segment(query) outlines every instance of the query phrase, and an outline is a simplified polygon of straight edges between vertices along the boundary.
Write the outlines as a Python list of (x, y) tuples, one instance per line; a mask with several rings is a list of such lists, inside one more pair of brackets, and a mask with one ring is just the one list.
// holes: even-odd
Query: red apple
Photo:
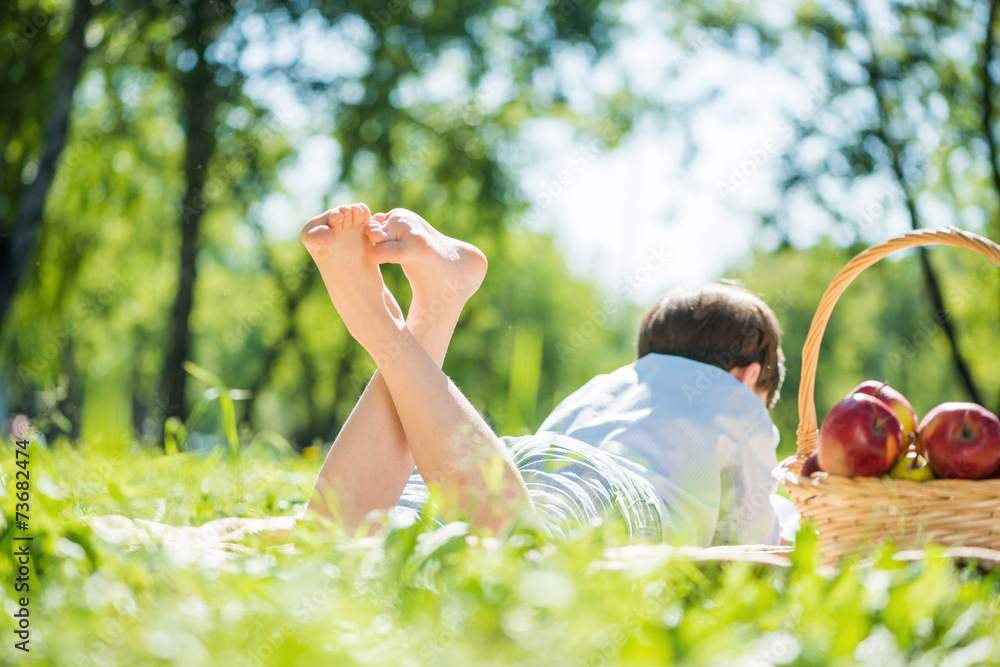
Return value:
[(814, 451), (808, 456), (801, 469), (800, 476), (806, 478), (810, 478), (814, 473), (823, 471), (819, 464), (818, 455), (818, 451)]
[(906, 397), (900, 392), (883, 382), (874, 380), (867, 380), (856, 387), (848, 394), (861, 393), (870, 395), (882, 401), (892, 409), (901, 423), (908, 438), (910, 434), (916, 434), (918, 421), (915, 411)]
[(936, 406), (922, 420), (918, 429), (918, 441), (934, 471), (941, 477), (957, 479), (981, 479), (988, 476), (1000, 467), (1000, 419), (982, 406), (973, 403), (949, 402)]
[(818, 461), (822, 469), (833, 474), (853, 476), (876, 476), (884, 474), (890, 470), (896, 461), (904, 443), (903, 427), (893, 411), (882, 401), (863, 393), (855, 393), (833, 406), (824, 419), (820, 432), (818, 449), (819, 453)]

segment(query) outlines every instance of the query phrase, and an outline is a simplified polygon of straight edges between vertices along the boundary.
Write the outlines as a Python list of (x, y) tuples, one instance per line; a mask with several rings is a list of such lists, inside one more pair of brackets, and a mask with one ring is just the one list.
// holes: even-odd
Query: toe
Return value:
[(390, 240), (388, 236), (382, 227), (382, 226), (374, 222), (370, 222), (365, 228), (365, 232), (369, 239), (374, 243), (382, 243)]
[(302, 236), (303, 243), (309, 252), (314, 255), (324, 253), (334, 244), (335, 238), (334, 232), (329, 226), (325, 225), (317, 225), (307, 229), (303, 229)]
[(354, 204), (349, 207), (350, 211), (345, 222), (345, 229), (356, 229), (361, 227), (367, 223), (370, 218), (370, 214), (367, 207), (363, 204)]
[(382, 225), (382, 227), (388, 237), (393, 241), (401, 241), (408, 238), (414, 230), (406, 219), (390, 214), (387, 219)]
[(331, 214), (330, 219), (330, 226), (336, 231), (342, 231), (347, 223), (349, 222), (352, 214), (350, 205), (343, 205), (334, 210)]
[(299, 236), (304, 244), (308, 236), (312, 230), (318, 227), (328, 227), (331, 211), (327, 211), (308, 220), (303, 227)]
[(394, 263), (398, 264), (403, 262), (407, 253), (406, 245), (403, 243), (391, 241), (373, 244), (368, 250), (369, 256), (372, 261), (377, 264)]
[(373, 221), (380, 223), (384, 222), (388, 218), (388, 214), (380, 212), (373, 214)]

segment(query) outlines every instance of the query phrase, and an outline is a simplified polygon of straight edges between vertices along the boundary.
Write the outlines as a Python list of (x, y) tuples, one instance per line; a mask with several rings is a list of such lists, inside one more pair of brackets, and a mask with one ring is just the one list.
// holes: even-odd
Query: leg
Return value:
[[(400, 422), (381, 373), (377, 370), (335, 441), (320, 471), (307, 513), (316, 513), (330, 519), (336, 518), (353, 528), (372, 510), (389, 508), (396, 503), (415, 465)], [(486, 260), (479, 251), (471, 246), (454, 242), (458, 253), (443, 254), (420, 270), (421, 275), (433, 271), (441, 279), (456, 287), (453, 297), (435, 307), (436, 316), (426, 316), (422, 304), (432, 302), (438, 296), (419, 290), (431, 281), (421, 280), (416, 283), (414, 300), (409, 313), (411, 331), (418, 342), (439, 367), (443, 362), (453, 331), (465, 302), (478, 288), (485, 274)], [(339, 227), (341, 220), (349, 220), (352, 230), (367, 223), (369, 214), (364, 204), (340, 207), (309, 220), (303, 231), (303, 239), (321, 270), (331, 277), (327, 245), (313, 241), (309, 233), (327, 235), (324, 230), (312, 231), (316, 226)]]
[[(321, 472), (309, 510), (329, 515), (329, 502), (335, 498), (340, 517), (352, 526), (371, 509), (390, 506), (396, 502), (414, 463), (400, 422), (380, 371), (372, 381), (338, 438)], [(442, 377), (439, 368), (462, 307), (481, 282), (486, 270), (485, 258), (477, 249), (439, 234), (414, 214), (408, 214), (423, 224), (434, 243), (423, 245), (402, 264), (414, 287), (414, 299), (410, 311), (407, 339), (427, 349), (423, 361), (432, 361), (434, 370)], [(364, 289), (373, 304), (381, 300), (399, 335), (399, 309), (385, 289), (374, 263), (367, 266), (358, 261), (357, 242), (350, 246), (351, 236), (367, 218), (367, 209), (356, 206), (338, 209), (311, 220), (303, 231), (303, 239), (317, 263), (333, 299), (353, 334), (361, 325), (346, 312), (364, 312), (345, 290), (342, 278), (357, 277), (370, 284)], [(446, 475), (454, 464), (453, 460), (443, 467)], [(506, 478), (511, 471), (500, 469), (501, 478)], [(515, 489), (514, 496), (523, 500)], [(381, 216), (380, 222), (392, 216)]]
[[(458, 508), (470, 513), (477, 523), (495, 526), (507, 519), (514, 504), (530, 505), (525, 485), (503, 446), (467, 400), (447, 377), (438, 372), (434, 378), (443, 397), (444, 404), (432, 403), (429, 410), (418, 407), (422, 397), (409, 390), (401, 397), (391, 394), (418, 469), (427, 484), (442, 494), (439, 505)], [(430, 323), (449, 326), (447, 336), (452, 335), (457, 319), (441, 320), (437, 314), (453, 312), (457, 316), (468, 297), (477, 289), (486, 272), (486, 259), (478, 249), (466, 243), (444, 236), (418, 215), (405, 209), (396, 209), (387, 214), (376, 214), (368, 235), (374, 242), (368, 254), (376, 264), (399, 263), (413, 288), (413, 302), (405, 324), (411, 333)], [(402, 330), (399, 338), (390, 345), (390, 357), (379, 360), (384, 373), (392, 373), (387, 367), (410, 347), (408, 333)], [(454, 270), (471, 265), (477, 269)], [(449, 413), (446, 408), (457, 409)]]

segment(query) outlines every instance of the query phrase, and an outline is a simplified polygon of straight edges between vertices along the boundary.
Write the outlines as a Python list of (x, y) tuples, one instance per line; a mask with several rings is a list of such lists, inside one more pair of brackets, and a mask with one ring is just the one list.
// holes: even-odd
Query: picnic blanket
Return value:
[(118, 515), (99, 515), (83, 518), (95, 534), (108, 543), (122, 545), (127, 550), (136, 550), (147, 544), (159, 544), (175, 562), (182, 564), (198, 563), (210, 566), (217, 566), (235, 558), (259, 555), (259, 551), (240, 542), (250, 536), (263, 534), (276, 542), (274, 549), (293, 549), (291, 542), (297, 517), (284, 517), (246, 518), (228, 517), (211, 521), (199, 526), (176, 526), (140, 519), (132, 519)]
[[(252, 536), (263, 536), (274, 543), (270, 548), (286, 551), (294, 550), (294, 529), (299, 517), (227, 518), (218, 519), (199, 526), (175, 526), (117, 515), (88, 516), (84, 520), (101, 539), (129, 550), (139, 549), (145, 544), (159, 544), (177, 563), (215, 567), (237, 558), (260, 555), (259, 551), (240, 542)], [(700, 562), (748, 562), (763, 566), (790, 567), (794, 546), (736, 545), (705, 547), (634, 544), (607, 549), (595, 566), (603, 569), (640, 571), (656, 569), (671, 559), (682, 559)], [(942, 555), (959, 563), (975, 562), (980, 569), (991, 571), (1000, 567), (1000, 551), (982, 548), (952, 547), (945, 550)], [(906, 550), (894, 554), (895, 560), (914, 561), (925, 557), (924, 550)], [(376, 536), (357, 540), (358, 548), (375, 548), (379, 541)]]

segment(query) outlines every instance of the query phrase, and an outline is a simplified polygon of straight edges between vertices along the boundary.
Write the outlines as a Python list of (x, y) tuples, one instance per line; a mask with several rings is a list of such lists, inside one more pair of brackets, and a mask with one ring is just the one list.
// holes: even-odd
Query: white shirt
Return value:
[(779, 526), (769, 498), (777, 486), (770, 474), (777, 463), (778, 432), (760, 398), (721, 368), (674, 356), (650, 354), (607, 375), (598, 376), (560, 403), (539, 429), (539, 435), (545, 432), (566, 435), (623, 458), (632, 470), (651, 483), (665, 504), (677, 541), (704, 546), (723, 543), (778, 544)]

